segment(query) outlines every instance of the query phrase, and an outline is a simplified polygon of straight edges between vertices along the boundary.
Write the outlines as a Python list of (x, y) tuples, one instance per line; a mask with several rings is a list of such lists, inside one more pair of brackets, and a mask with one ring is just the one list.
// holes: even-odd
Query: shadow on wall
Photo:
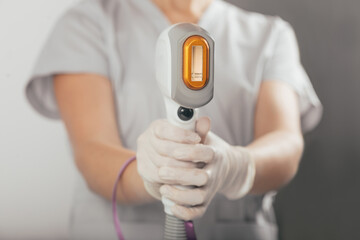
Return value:
[(360, 232), (358, 227), (360, 208), (360, 193), (358, 185), (360, 181), (360, 126), (360, 109), (356, 107), (360, 100), (360, 16), (358, 12), (360, 8), (360, 1), (344, 0), (319, 0), (315, 1), (281, 0), (244, 0), (238, 1), (232, 0), (231, 2), (245, 9), (272, 15), (278, 15), (291, 23), (297, 34), (302, 56), (302, 61), (324, 106), (324, 115), (320, 126), (313, 132), (306, 136), (306, 149), (301, 163), (299, 172), (293, 181), (278, 194), (275, 206), (280, 229), (280, 236), (282, 240), (355, 239), (360, 239)]

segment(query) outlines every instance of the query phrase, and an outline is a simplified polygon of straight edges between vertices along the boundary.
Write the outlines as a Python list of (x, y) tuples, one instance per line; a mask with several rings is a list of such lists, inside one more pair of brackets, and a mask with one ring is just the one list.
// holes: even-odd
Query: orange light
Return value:
[(199, 36), (190, 36), (185, 42), (183, 46), (183, 80), (186, 86), (191, 89), (195, 90), (199, 90), (205, 87), (208, 81), (209, 77), (209, 46), (207, 42), (203, 37)]

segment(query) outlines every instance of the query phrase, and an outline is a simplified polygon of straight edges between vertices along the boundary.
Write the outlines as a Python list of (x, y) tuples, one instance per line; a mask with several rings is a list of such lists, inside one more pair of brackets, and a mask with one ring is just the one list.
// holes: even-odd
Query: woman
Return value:
[[(136, 155), (138, 159), (127, 168), (118, 188), (119, 213), (125, 235), (129, 239), (161, 239), (164, 220), (163, 206), (158, 199), (163, 196), (172, 200), (177, 204), (170, 210), (178, 217), (186, 220), (194, 218), (198, 239), (277, 239), (277, 229), (271, 202), (275, 191), (291, 180), (296, 173), (303, 148), (302, 132), (310, 130), (315, 127), (321, 117), (321, 105), (300, 62), (296, 38), (289, 24), (278, 18), (247, 12), (220, 0), (86, 0), (71, 9), (60, 19), (43, 50), (27, 88), (28, 99), (39, 112), (50, 118), (62, 118), (66, 126), (72, 145), (75, 161), (81, 174), (72, 213), (71, 230), (71, 239), (116, 239), (112, 222), (110, 202), (112, 188), (119, 170), (126, 160)], [(215, 94), (212, 102), (200, 110), (200, 115), (205, 116), (198, 121), (196, 133), (183, 130), (171, 125), (165, 119), (165, 111), (161, 94), (156, 82), (154, 73), (155, 45), (158, 36), (166, 27), (179, 22), (189, 22), (198, 24), (209, 32), (215, 40)], [(197, 185), (197, 189), (180, 191), (173, 187), (174, 184)], [(195, 167), (197, 161), (207, 162), (206, 168), (200, 169)]]

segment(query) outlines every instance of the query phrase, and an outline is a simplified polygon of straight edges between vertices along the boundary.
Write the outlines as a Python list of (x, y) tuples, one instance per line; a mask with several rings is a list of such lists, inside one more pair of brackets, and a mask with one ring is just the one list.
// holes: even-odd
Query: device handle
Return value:
[[(181, 128), (193, 131), (195, 131), (196, 122), (198, 118), (198, 109), (192, 109), (184, 108), (172, 100), (168, 98), (165, 98), (165, 105), (167, 114), (167, 118), (169, 122)], [(162, 202), (164, 206), (164, 209), (167, 214), (172, 215), (171, 208), (175, 203), (168, 199), (164, 197), (162, 197)], [(191, 110), (192, 112), (192, 117), (187, 120), (183, 120), (180, 118), (178, 112), (182, 109)], [(177, 185), (176, 187), (180, 189), (186, 189), (193, 188), (195, 187)]]

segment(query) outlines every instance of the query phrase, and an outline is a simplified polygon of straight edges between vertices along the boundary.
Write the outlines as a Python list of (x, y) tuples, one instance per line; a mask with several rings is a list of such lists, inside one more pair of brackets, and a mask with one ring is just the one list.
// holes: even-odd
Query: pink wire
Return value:
[[(120, 226), (120, 223), (117, 210), (117, 202), (116, 197), (117, 199), (117, 194), (118, 184), (122, 175), (131, 162), (135, 161), (136, 157), (136, 156), (129, 158), (125, 163), (124, 163), (119, 172), (114, 185), (112, 195), (112, 207), (113, 219), (116, 232), (119, 240), (125, 240)], [(187, 221), (189, 222), (185, 222), (185, 228), (188, 240), (196, 240), (196, 237), (194, 227), (192, 221)]]
[(117, 194), (118, 184), (121, 177), (125, 170), (129, 165), (132, 162), (137, 158), (134, 156), (129, 159), (124, 163), (119, 172), (115, 182), (112, 194), (112, 203), (113, 219), (116, 232), (119, 240), (125, 240), (120, 226), (120, 222), (118, 217), (117, 208), (117, 199), (116, 201)]

